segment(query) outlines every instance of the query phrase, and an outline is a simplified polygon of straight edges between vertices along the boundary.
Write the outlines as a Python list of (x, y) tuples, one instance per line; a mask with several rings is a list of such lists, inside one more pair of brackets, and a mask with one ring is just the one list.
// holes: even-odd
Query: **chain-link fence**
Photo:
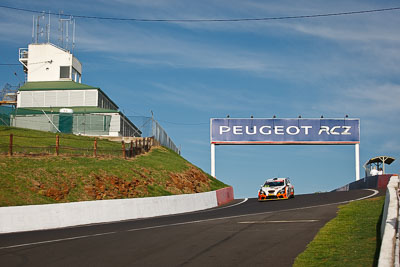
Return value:
[(104, 135), (109, 135), (110, 129), (111, 115), (85, 114), (47, 114), (43, 113), (41, 114), (31, 114), (27, 115), (15, 114), (11, 114), (10, 119), (10, 126), (51, 132), (55, 133), (56, 132), (71, 133), (79, 135), (97, 136)]
[(139, 129), (142, 133), (142, 136), (153, 137), (160, 143), (160, 145), (167, 147), (179, 154), (182, 152), (180, 150), (172, 140), (167, 133), (161, 126), (153, 117), (139, 116), (129, 116), (129, 119), (131, 119)]
[(0, 125), (6, 126), (10, 126), (11, 122), (10, 121), (10, 116), (14, 109), (4, 106), (0, 106)]

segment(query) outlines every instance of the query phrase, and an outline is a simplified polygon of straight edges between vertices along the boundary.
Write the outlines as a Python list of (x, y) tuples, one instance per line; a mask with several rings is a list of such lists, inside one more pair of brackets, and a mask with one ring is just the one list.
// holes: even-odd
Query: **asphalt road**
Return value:
[(0, 235), (0, 266), (167, 266), (260, 266), (264, 265), (291, 266), (297, 255), (303, 251), (322, 226), (336, 216), (338, 205), (344, 202), (369, 196), (375, 193), (369, 189), (358, 191), (323, 193), (317, 194), (299, 195), (294, 199), (277, 201), (259, 202), (255, 199), (238, 200), (226, 206), (199, 212), (122, 222), (49, 230)]

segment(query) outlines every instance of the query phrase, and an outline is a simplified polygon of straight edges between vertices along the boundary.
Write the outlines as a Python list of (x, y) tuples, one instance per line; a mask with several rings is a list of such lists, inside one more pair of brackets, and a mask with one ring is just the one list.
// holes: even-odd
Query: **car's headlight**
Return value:
[(285, 188), (281, 189), (278, 193), (283, 194), (285, 193)]

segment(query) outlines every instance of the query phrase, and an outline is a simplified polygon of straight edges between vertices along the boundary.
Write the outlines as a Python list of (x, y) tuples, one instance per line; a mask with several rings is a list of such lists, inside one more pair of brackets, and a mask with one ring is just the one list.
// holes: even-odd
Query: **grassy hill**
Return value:
[[(153, 147), (149, 153), (128, 159), (108, 156), (94, 158), (90, 156), (78, 155), (64, 155), (58, 156), (50, 155), (28, 156), (22, 153), (17, 153), (12, 157), (7, 156), (4, 148), (7, 144), (10, 132), (17, 136), (22, 136), (19, 145), (25, 147), (32, 143), (50, 147), (54, 141), (55, 134), (51, 133), (6, 127), (0, 127), (0, 144), (3, 148), (0, 157), (0, 206), (8, 206), (67, 202), (93, 200), (159, 196), (177, 194), (203, 192), (219, 189), (228, 186), (213, 178), (174, 152), (164, 147)], [(84, 146), (85, 141), (92, 141), (93, 138), (68, 135), (62, 135), (70, 138), (68, 142)], [(107, 141), (102, 145), (111, 148), (120, 149), (121, 144)], [(47, 139), (42, 137), (47, 137), (50, 143), (46, 143)]]

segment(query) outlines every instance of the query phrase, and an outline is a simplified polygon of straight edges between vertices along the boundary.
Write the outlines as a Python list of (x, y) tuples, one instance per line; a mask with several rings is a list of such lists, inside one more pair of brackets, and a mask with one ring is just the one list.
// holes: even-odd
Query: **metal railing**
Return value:
[(135, 124), (139, 129), (142, 133), (142, 136), (147, 137), (154, 137), (156, 141), (158, 141), (160, 145), (164, 146), (174, 151), (179, 154), (181, 154), (181, 149), (175, 144), (171, 138), (163, 128), (153, 117), (139, 116), (128, 116)]

